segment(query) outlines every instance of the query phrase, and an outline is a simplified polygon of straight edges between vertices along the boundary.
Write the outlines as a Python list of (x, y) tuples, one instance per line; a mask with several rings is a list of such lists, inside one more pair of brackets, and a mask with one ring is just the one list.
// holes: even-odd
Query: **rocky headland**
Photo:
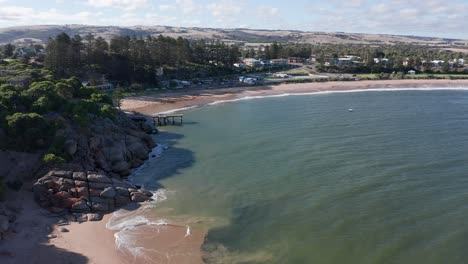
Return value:
[(11, 151), (0, 151), (0, 172), (4, 178), (6, 193), (4, 201), (0, 203), (0, 228), (1, 240), (5, 237), (14, 237), (21, 234), (21, 223), (16, 221), (26, 214), (30, 207), (29, 197), (42, 207), (41, 216), (51, 214), (47, 217), (60, 217), (60, 224), (65, 224), (71, 222), (98, 221), (102, 219), (104, 214), (111, 212), (130, 203), (137, 203), (150, 200), (153, 194), (149, 191), (143, 190), (138, 186), (134, 186), (126, 178), (131, 174), (132, 170), (142, 165), (156, 145), (151, 135), (154, 131), (143, 116), (129, 115), (119, 111), (113, 119), (97, 117), (85, 128), (59, 115), (51, 115), (47, 117), (49, 122), (60, 122), (61, 128), (56, 131), (55, 138), (63, 139), (59, 147), (69, 158), (65, 163), (50, 165), (41, 158), (46, 150), (35, 153), (26, 153)]

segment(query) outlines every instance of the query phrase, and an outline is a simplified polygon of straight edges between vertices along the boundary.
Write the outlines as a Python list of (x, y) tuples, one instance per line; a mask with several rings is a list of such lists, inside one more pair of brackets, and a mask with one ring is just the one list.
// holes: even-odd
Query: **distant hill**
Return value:
[(49, 37), (52, 37), (62, 32), (65, 32), (70, 35), (85, 35), (89, 33), (109, 39), (116, 35), (155, 36), (162, 34), (166, 36), (179, 37), (179, 36), (190, 39), (218, 39), (227, 42), (236, 42), (251, 45), (256, 45), (264, 43), (271, 43), (275, 41), (281, 42), (322, 43), (363, 44), (372, 44), (377, 45), (381, 44), (412, 43), (418, 45), (426, 45), (460, 47), (468, 49), (468, 40), (449, 39), (430, 37), (407, 36), (393, 35), (334, 32), (329, 33), (321, 32), (310, 32), (286, 30), (232, 29), (200, 28), (193, 28), (162, 26), (136, 26), (128, 27), (106, 26), (70, 25), (36, 25), (34, 26), (27, 26), (0, 28), (0, 44), (11, 43), (27, 43), (32, 42), (45, 43)]

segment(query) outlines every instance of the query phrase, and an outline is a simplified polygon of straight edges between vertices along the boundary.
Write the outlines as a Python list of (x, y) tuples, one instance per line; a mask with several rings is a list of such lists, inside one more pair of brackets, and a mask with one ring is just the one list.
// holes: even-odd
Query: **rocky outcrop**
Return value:
[(149, 153), (156, 145), (148, 130), (151, 128), (147, 123), (129, 118), (122, 112), (118, 112), (113, 120), (106, 118), (95, 116), (89, 127), (85, 128), (80, 127), (70, 121), (57, 116), (50, 117), (50, 122), (55, 122), (54, 118), (61, 121), (63, 127), (56, 132), (56, 138), (64, 138), (62, 147), (64, 153), (71, 157), (71, 161), (61, 166), (61, 169), (77, 171), (102, 171), (109, 174), (113, 173), (123, 176), (128, 176), (133, 168), (140, 166), (148, 157)]
[(52, 170), (34, 184), (33, 190), (36, 201), (43, 207), (65, 209), (73, 213), (107, 213), (113, 211), (116, 207), (120, 207), (132, 202), (143, 202), (151, 199), (152, 193), (147, 191), (135, 189), (134, 186), (118, 178), (112, 178), (104, 173), (90, 172), (79, 172)]

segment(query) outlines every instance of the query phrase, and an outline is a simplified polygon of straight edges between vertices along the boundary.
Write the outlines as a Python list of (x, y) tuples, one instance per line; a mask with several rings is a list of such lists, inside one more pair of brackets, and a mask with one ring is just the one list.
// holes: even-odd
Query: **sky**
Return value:
[(468, 39), (468, 28), (465, 24), (468, 20), (468, 0), (349, 0), (345, 1), (337, 0), (267, 0), (119, 0), (0, 0), (0, 27), (53, 24), (73, 24), (129, 26), (142, 25), (161, 25), (191, 27), (279, 29), (311, 31), (369, 33), (426, 36)]

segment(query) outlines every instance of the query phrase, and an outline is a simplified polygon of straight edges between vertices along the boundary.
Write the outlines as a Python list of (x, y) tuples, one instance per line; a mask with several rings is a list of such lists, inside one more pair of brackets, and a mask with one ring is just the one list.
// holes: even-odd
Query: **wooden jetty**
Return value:
[(153, 124), (158, 126), (162, 126), (171, 125), (169, 124), (175, 125), (177, 120), (179, 120), (181, 125), (182, 123), (183, 125), (183, 115), (181, 114), (159, 114), (153, 116)]

